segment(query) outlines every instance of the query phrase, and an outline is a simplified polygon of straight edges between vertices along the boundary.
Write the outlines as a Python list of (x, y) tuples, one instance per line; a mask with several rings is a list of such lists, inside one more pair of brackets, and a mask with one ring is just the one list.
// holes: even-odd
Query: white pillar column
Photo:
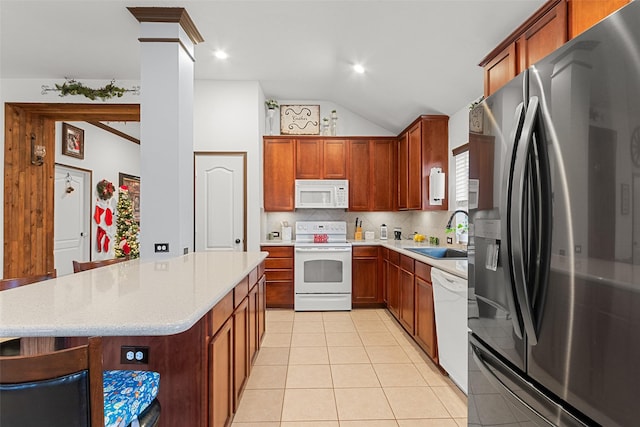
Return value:
[[(204, 41), (184, 8), (144, 7), (130, 7), (130, 11), (140, 23), (141, 61), (141, 116), (140, 173), (141, 177), (140, 220), (140, 254), (143, 259), (158, 259), (176, 256), (193, 251), (194, 222), (193, 100), (194, 84), (194, 45)], [(158, 244), (167, 244), (167, 252), (155, 252)]]

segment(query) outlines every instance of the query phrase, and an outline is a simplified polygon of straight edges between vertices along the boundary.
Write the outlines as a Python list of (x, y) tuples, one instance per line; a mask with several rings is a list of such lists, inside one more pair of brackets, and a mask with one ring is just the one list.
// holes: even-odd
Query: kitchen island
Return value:
[[(159, 399), (162, 406), (161, 426), (219, 426), (232, 417), (264, 331), (264, 262), (266, 252), (201, 252), (160, 261), (133, 260), (25, 286), (0, 293), (0, 337), (64, 337), (66, 346), (72, 346), (86, 341), (89, 336), (103, 336), (103, 369), (141, 369), (158, 371), (161, 376)], [(147, 356), (137, 364), (125, 363), (123, 347), (140, 350)]]

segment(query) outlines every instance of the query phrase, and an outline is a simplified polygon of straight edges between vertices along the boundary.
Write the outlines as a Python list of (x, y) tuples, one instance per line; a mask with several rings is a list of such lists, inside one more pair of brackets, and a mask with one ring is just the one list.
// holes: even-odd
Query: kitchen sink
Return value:
[(429, 247), (415, 247), (413, 248), (404, 248), (407, 250), (426, 256), (436, 259), (467, 259), (467, 250), (462, 250), (449, 248)]

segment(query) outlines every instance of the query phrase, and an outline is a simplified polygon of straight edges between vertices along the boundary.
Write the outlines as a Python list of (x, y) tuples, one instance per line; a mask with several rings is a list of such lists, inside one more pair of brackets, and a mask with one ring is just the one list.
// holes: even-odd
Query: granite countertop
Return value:
[(169, 335), (186, 331), (200, 319), (238, 283), (266, 258), (267, 252), (198, 252), (161, 261), (142, 261), (137, 259), (0, 292), (0, 337), (19, 336), (92, 336)]
[[(405, 255), (444, 271), (465, 279), (468, 277), (467, 268), (468, 270), (468, 264), (467, 260), (436, 259), (429, 257), (407, 250), (407, 248), (416, 247), (430, 247), (426, 244), (418, 244), (412, 240), (382, 240), (376, 239), (374, 240), (347, 240), (354, 246), (369, 246), (374, 245), (386, 247), (399, 252)], [(291, 246), (295, 244), (295, 241), (285, 242), (278, 240), (268, 240), (261, 242), (261, 246)]]

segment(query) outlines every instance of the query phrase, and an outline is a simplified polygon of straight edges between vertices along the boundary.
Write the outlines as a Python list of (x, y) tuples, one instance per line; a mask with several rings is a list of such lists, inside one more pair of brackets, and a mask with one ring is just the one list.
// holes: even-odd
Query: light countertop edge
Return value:
[(0, 337), (21, 336), (152, 336), (177, 334), (188, 330), (245, 277), (266, 258), (268, 252), (196, 252), (186, 255), (159, 261), (142, 261), (137, 259), (0, 292)]

